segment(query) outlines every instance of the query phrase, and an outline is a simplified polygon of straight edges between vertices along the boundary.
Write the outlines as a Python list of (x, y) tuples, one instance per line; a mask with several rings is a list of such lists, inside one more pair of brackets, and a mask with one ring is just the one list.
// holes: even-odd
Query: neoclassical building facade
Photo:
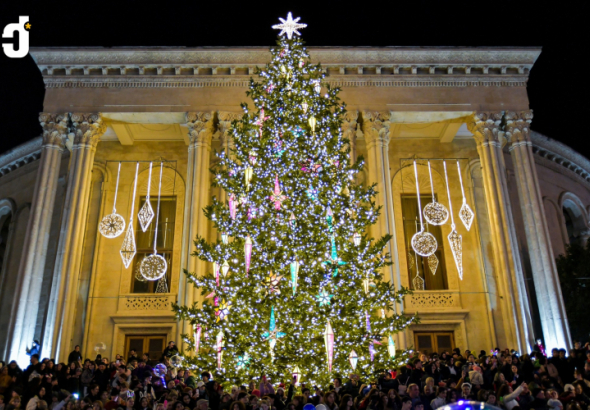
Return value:
[[(35, 338), (41, 342), (42, 355), (63, 361), (78, 343), (86, 357), (98, 352), (109, 358), (132, 347), (145, 352), (159, 352), (165, 342), (192, 331), (188, 323), (176, 322), (170, 303), (203, 303), (201, 293), (188, 283), (182, 269), (200, 273), (212, 268), (190, 256), (196, 234), (214, 239), (218, 234), (201, 212), (214, 196), (224, 199), (224, 193), (211, 187), (209, 167), (217, 160), (217, 153), (231, 143), (227, 132), (233, 119), (238, 118), (253, 68), (264, 65), (271, 56), (266, 48), (200, 48), (74, 49), (45, 48), (30, 50), (46, 83), (44, 112), (39, 115), (43, 134), (0, 156), (0, 328), (7, 330), (0, 342), (0, 357), (27, 363), (26, 349)], [(572, 345), (554, 260), (572, 242), (590, 238), (590, 161), (566, 146), (529, 130), (532, 117), (526, 90), (527, 77), (541, 50), (532, 48), (391, 48), (309, 48), (313, 62), (322, 62), (329, 84), (340, 87), (348, 111), (342, 131), (352, 142), (352, 158), (362, 154), (367, 164), (359, 182), (376, 183), (383, 216), (371, 231), (372, 236), (393, 235), (387, 249), (394, 263), (383, 273), (395, 286), (415, 289), (396, 313), (419, 314), (421, 321), (396, 337), (397, 346), (432, 351), (454, 348), (489, 349), (497, 347), (528, 351), (538, 337), (550, 348)], [(459, 233), (463, 236), (463, 278), (459, 276), (447, 238), (451, 224), (423, 227), (438, 238), (437, 267), (415, 253), (409, 244), (412, 233), (420, 229), (413, 161), (417, 164), (422, 207), (434, 197), (448, 207), (443, 161), (448, 165), (448, 188)], [(136, 214), (144, 202), (157, 200), (159, 165), (163, 163), (157, 249), (168, 260), (168, 270), (162, 281), (148, 282), (137, 274), (139, 260), (151, 252), (154, 230), (141, 231)], [(115, 208), (135, 230), (137, 254), (127, 269), (119, 254), (124, 235), (109, 240), (98, 232), (99, 221)], [(456, 217), (464, 197), (476, 216), (469, 231)]]

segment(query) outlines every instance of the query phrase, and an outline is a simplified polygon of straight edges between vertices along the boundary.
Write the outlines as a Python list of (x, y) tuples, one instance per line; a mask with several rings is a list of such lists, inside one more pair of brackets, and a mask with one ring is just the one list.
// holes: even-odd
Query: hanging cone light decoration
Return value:
[(375, 361), (374, 360), (375, 355), (374, 342), (371, 340), (369, 343), (369, 351), (371, 362)]
[(436, 274), (437, 266), (438, 268), (439, 261), (436, 255), (436, 254), (433, 253), (433, 254), (427, 257), (428, 265), (431, 272), (434, 276)]
[(138, 220), (143, 232), (147, 232), (146, 231), (154, 216), (154, 213), (151, 205), (150, 196), (151, 183), (152, 167), (153, 163), (150, 161), (149, 171), (147, 191), (146, 198), (144, 204), (138, 213)]
[(300, 263), (297, 261), (295, 261), (290, 263), (291, 280), (292, 284), (293, 294), (294, 296), (296, 294), (297, 286), (298, 274)]
[(428, 232), (424, 231), (423, 218), (422, 220), (421, 204), (417, 168), (416, 161), (414, 161), (414, 169), (416, 184), (418, 207), (418, 211), (420, 218), (420, 231), (418, 232), (412, 237), (411, 242), (412, 247), (416, 253), (422, 256), (428, 256), (434, 253), (438, 246), (437, 242), (434, 236)]
[(357, 232), (356, 231), (353, 235), (353, 242), (356, 247), (360, 246), (361, 240), (361, 235)]
[(124, 218), (120, 215), (116, 213), (116, 205), (119, 183), (120, 172), (121, 166), (121, 161), (118, 165), (118, 170), (114, 200), (112, 213), (103, 217), (99, 225), (99, 232), (105, 237), (111, 239), (119, 236), (124, 230), (125, 226), (125, 222)]
[(163, 166), (163, 161), (160, 164), (160, 176), (158, 192), (158, 197), (155, 227), (154, 228), (154, 253), (144, 258), (140, 266), (141, 274), (148, 280), (154, 281), (159, 279), (164, 276), (167, 270), (167, 263), (163, 256), (157, 254), (157, 242), (158, 228), (161, 193), (161, 189)]
[(230, 214), (231, 219), (234, 220), (236, 219), (236, 201), (235, 194), (231, 193), (228, 198), (228, 202)]
[(415, 254), (416, 275), (413, 280), (412, 282), (414, 287), (414, 290), (424, 290), (425, 288), (425, 283), (424, 279), (420, 276), (420, 272), (418, 266), (417, 254)]
[(313, 117), (310, 117), (308, 121), (310, 126), (312, 130), (312, 133), (315, 133), (315, 130), (317, 122), (316, 118), (312, 116)]
[(358, 362), (358, 356), (354, 350), (351, 350), (351, 351), (348, 358), (350, 364), (353, 370), (355, 370)]
[(217, 262), (213, 262), (214, 272), (214, 276), (216, 281), (216, 285), (219, 286), (220, 284), (219, 277), (220, 271), (220, 267), (218, 263)]
[(222, 243), (224, 244), (228, 244), (229, 240), (229, 235), (226, 233), (222, 233), (221, 235)]
[(229, 271), (229, 265), (227, 261), (226, 259), (221, 267), (221, 273), (225, 279)]
[(333, 371), (332, 370), (333, 355), (334, 343), (334, 333), (331, 326), (330, 322), (328, 321), (325, 329), (324, 338), (327, 355), (328, 364), (329, 372)]
[(168, 289), (167, 282), (165, 276), (163, 276), (158, 280), (157, 287), (155, 293), (168, 293)]
[(388, 352), (390, 356), (391, 359), (394, 359), (396, 354), (396, 350), (395, 343), (391, 335), (388, 338)]
[(292, 372), (294, 383), (296, 385), (298, 385), (300, 381), (301, 376), (301, 372), (300, 368), (296, 365)]
[(431, 170), (430, 161), (428, 161), (428, 166), (430, 181), (432, 197), (432, 202), (428, 203), (425, 207), (423, 213), (425, 218), (427, 222), (433, 225), (442, 225), (448, 220), (449, 214), (446, 208), (441, 203), (437, 202), (435, 196), (434, 192), (432, 175)]
[(449, 207), (451, 212), (451, 226), (452, 230), (448, 237), (449, 242), (453, 255), (457, 269), (459, 277), (462, 281), (463, 277), (462, 254), (462, 236), (458, 234), (455, 228), (454, 220), (452, 212), (452, 205), (448, 181), (446, 166), (446, 162), (443, 161), (445, 176), (446, 185), (449, 203)]
[(249, 235), (248, 235), (245, 242), (244, 249), (245, 255), (246, 275), (247, 277), (250, 267), (252, 249), (252, 241)]
[(291, 228), (294, 229), (296, 226), (296, 218), (292, 211), (289, 218), (289, 223)]
[(273, 193), (270, 198), (272, 202), (274, 202), (275, 211), (276, 210), (280, 210), (281, 208), (281, 203), (286, 200), (287, 197), (281, 193), (280, 188), (278, 177), (276, 174), (275, 178), (274, 189)]
[(247, 167), (245, 170), (245, 177), (246, 191), (249, 191), (250, 187), (251, 180), (253, 175), (253, 168), (251, 167)]
[(134, 206), (136, 191), (138, 174), (139, 166), (139, 162), (137, 162), (136, 167), (136, 171), (134, 181), (134, 186), (128, 227), (120, 250), (120, 254), (125, 268), (129, 267), (136, 253), (136, 246), (134, 234), (133, 221)]
[(196, 325), (195, 332), (194, 330), (195, 348), (195, 354), (198, 355), (200, 347), (201, 333), (202, 335), (202, 329), (201, 325)]
[(222, 349), (224, 344), (223, 339), (223, 332), (219, 331), (216, 338), (217, 361), (217, 368), (221, 370), (222, 364)]
[(461, 171), (459, 161), (457, 161), (457, 165), (460, 183), (462, 194), (462, 206), (459, 212), (459, 217), (468, 231), (469, 231), (471, 226), (474, 219), (474, 214), (469, 206), (466, 201), (462, 179)]
[(412, 255), (410, 251), (409, 250), (407, 254), (408, 262), (408, 266), (410, 270), (414, 268), (415, 265), (413, 256)]

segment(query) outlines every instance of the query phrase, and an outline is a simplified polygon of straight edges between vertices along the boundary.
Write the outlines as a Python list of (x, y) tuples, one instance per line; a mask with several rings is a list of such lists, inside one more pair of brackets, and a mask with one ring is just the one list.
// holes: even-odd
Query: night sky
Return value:
[[(589, 51), (588, 12), (571, 6), (585, 3), (528, 1), (408, 1), (402, 2), (364, 1), (358, 2), (326, 1), (302, 2), (202, 1), (144, 2), (136, 0), (35, 2), (29, 1), (3, 0), (0, 5), (0, 30), (8, 23), (18, 22), (18, 15), (28, 15), (31, 23), (30, 40), (32, 47), (78, 46), (187, 46), (273, 46), (278, 32), (269, 28), (290, 11), (309, 27), (301, 31), (308, 46), (542, 46), (543, 51), (531, 72), (528, 87), (530, 105), (534, 112), (533, 129), (568, 145), (590, 159), (590, 146), (587, 142), (587, 124), (584, 119), (590, 115), (589, 106), (590, 91), (586, 59)], [(0, 51), (0, 153), (40, 134), (38, 114), (42, 109), (44, 90), (41, 74), (30, 56), (20, 59), (9, 59)]]

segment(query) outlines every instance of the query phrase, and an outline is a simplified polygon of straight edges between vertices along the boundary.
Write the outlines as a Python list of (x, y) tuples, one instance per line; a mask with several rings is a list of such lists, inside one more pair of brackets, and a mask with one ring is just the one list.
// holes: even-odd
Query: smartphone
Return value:
[(72, 395), (75, 399), (79, 399), (79, 394), (77, 393), (73, 393), (73, 395)]
[(120, 364), (120, 360), (118, 358), (116, 361), (117, 364)]

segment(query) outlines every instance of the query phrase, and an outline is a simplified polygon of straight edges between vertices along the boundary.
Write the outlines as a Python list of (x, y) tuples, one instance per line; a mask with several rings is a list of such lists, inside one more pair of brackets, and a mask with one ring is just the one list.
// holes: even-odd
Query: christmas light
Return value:
[(334, 333), (331, 325), (329, 320), (328, 320), (324, 334), (324, 338), (326, 349), (328, 365), (329, 372), (333, 371), (332, 370), (333, 357), (334, 345)]
[(281, 193), (280, 188), (278, 177), (276, 174), (275, 179), (274, 189), (273, 193), (270, 198), (271, 200), (274, 204), (275, 210), (280, 210), (281, 208), (281, 203), (286, 200), (286, 196), (282, 195), (282, 191)]
[(448, 238), (451, 249), (456, 265), (459, 277), (462, 281), (463, 277), (462, 254), (462, 236), (458, 234), (455, 228), (454, 220), (452, 210), (452, 205), (448, 181), (446, 166), (446, 162), (443, 161), (444, 170), (445, 174), (445, 179), (449, 203), (449, 207), (451, 212), (451, 231), (448, 236)]
[(360, 246), (361, 240), (361, 235), (357, 232), (355, 232), (353, 236), (353, 242), (356, 247)]
[(420, 231), (418, 232), (412, 237), (411, 242), (412, 247), (416, 253), (422, 256), (428, 256), (435, 252), (438, 246), (437, 242), (434, 236), (428, 232), (425, 232), (423, 224), (420, 200), (420, 196), (419, 185), (416, 161), (413, 161), (416, 184), (416, 188), (418, 207), (418, 211), (420, 218)]
[(219, 331), (216, 337), (216, 341), (217, 361), (217, 365), (218, 369), (221, 369), (222, 362), (222, 358), (223, 350), (222, 352), (224, 342), (223, 341), (223, 332)]
[(434, 276), (436, 273), (436, 272), (439, 262), (437, 257), (436, 254), (433, 253), (433, 254), (427, 257), (428, 265), (431, 272)]
[(146, 231), (154, 216), (154, 213), (151, 205), (150, 196), (151, 183), (152, 167), (153, 163), (150, 161), (149, 170), (149, 174), (148, 181), (146, 198), (144, 204), (138, 213), (138, 220), (143, 232), (147, 232)]
[(116, 213), (116, 205), (119, 183), (119, 179), (121, 166), (121, 162), (119, 162), (118, 167), (118, 171), (112, 213), (103, 217), (99, 225), (99, 232), (104, 236), (109, 239), (117, 237), (124, 231), (125, 226), (125, 222), (124, 218), (120, 215)]
[(292, 372), (293, 376), (294, 384), (297, 385), (299, 384), (301, 375), (301, 371), (299, 367), (299, 366), (296, 365)]
[(291, 12), (289, 12), (286, 20), (282, 18), (278, 19), (283, 23), (281, 24), (273, 25), (272, 28), (275, 29), (280, 29), (281, 31), (279, 34), (279, 36), (286, 34), (289, 40), (291, 39), (293, 34), (301, 35), (298, 29), (307, 27), (308, 24), (298, 23), (300, 16), (293, 20)]
[(396, 354), (396, 350), (395, 343), (390, 334), (388, 337), (388, 352), (391, 359), (394, 359)]
[(425, 207), (423, 213), (425, 218), (427, 222), (433, 225), (442, 225), (447, 221), (449, 214), (446, 208), (441, 203), (437, 202), (434, 192), (432, 175), (431, 170), (430, 161), (428, 161), (428, 166), (430, 181), (432, 197), (432, 202), (428, 203)]
[(229, 235), (226, 233), (222, 233), (221, 235), (222, 243), (227, 245), (229, 241)]
[(129, 267), (136, 253), (136, 246), (134, 234), (133, 219), (135, 198), (136, 194), (137, 183), (139, 166), (139, 162), (137, 162), (136, 167), (136, 171), (134, 179), (134, 184), (132, 200), (132, 204), (130, 212), (128, 228), (126, 233), (120, 250), (120, 254), (125, 268)]
[(219, 264), (217, 262), (213, 262), (214, 276), (216, 281), (216, 285), (219, 286), (220, 284), (219, 278), (220, 268)]
[(253, 168), (251, 167), (247, 167), (245, 170), (245, 178), (246, 190), (249, 191), (252, 178), (253, 174)]
[(230, 309), (232, 305), (231, 302), (227, 302), (224, 298), (217, 308), (215, 308), (216, 315), (217, 317), (216, 322), (220, 322), (218, 321), (223, 320), (228, 316)]
[(459, 161), (457, 161), (457, 165), (462, 195), (462, 206), (459, 212), (459, 217), (468, 231), (469, 231), (472, 224), (474, 218), (474, 214), (468, 204), (467, 204), (463, 185), (461, 172), (460, 165)]
[(310, 126), (312, 130), (312, 133), (315, 133), (315, 130), (317, 122), (316, 118), (312, 116), (313, 117), (310, 117), (308, 121)]
[(227, 261), (227, 260), (222, 264), (221, 271), (221, 272), (224, 278), (226, 277), (229, 271), (229, 265)]
[(247, 237), (245, 241), (244, 250), (245, 256), (246, 274), (248, 274), (250, 267), (251, 260), (252, 246), (252, 241), (249, 235), (247, 235)]
[(297, 286), (298, 275), (300, 263), (298, 261), (294, 261), (290, 263), (291, 282), (292, 282), (293, 295), (295, 295), (296, 294)]
[(235, 220), (236, 218), (236, 205), (235, 196), (232, 192), (232, 194), (230, 194), (228, 198), (228, 202), (231, 219)]
[(196, 325), (194, 333), (195, 347), (195, 354), (197, 355), (199, 354), (200, 344), (201, 335), (202, 333), (202, 329), (200, 325)]
[(358, 361), (358, 356), (354, 350), (353, 348), (350, 353), (348, 359), (351, 366), (353, 370), (356, 370), (356, 368)]

